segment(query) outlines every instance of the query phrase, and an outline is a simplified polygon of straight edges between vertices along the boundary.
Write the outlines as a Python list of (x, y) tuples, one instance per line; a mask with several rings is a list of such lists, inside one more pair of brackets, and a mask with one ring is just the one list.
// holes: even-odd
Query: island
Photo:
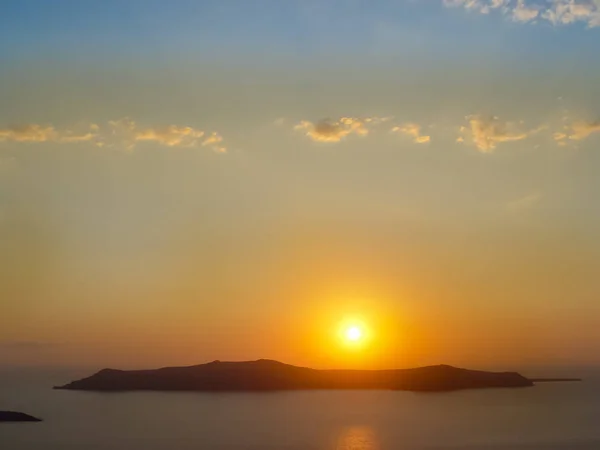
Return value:
[(262, 359), (257, 361), (234, 362), (214, 361), (206, 364), (184, 367), (169, 367), (151, 370), (126, 370), (104, 369), (89, 377), (74, 381), (62, 386), (55, 386), (56, 389), (98, 391), (133, 391), (142, 390), (165, 391), (268, 391), (291, 390), (343, 389), (366, 389), (420, 391), (449, 391), (465, 389), (498, 388), (512, 388), (533, 386), (534, 382), (516, 372), (493, 372), (463, 369), (445, 365), (430, 366), (410, 369), (370, 370), (320, 370), (290, 365), (275, 361)]
[(0, 411), (0, 422), (41, 422), (42, 420), (24, 413), (11, 411)]

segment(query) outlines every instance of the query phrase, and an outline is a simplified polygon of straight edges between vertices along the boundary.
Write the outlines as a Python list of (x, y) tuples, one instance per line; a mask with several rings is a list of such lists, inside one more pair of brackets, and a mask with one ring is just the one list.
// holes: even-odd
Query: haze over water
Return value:
[(600, 428), (596, 425), (600, 411), (600, 377), (581, 383), (547, 383), (531, 388), (479, 390), (427, 394), (387, 391), (321, 391), (254, 393), (165, 393), (157, 392), (101, 393), (51, 390), (48, 386), (89, 374), (89, 371), (70, 372), (4, 371), (0, 373), (0, 404), (8, 408), (24, 410), (44, 418), (44, 422), (37, 424), (1, 424), (0, 429), (0, 447), (9, 450), (74, 450), (84, 448), (94, 450), (182, 450), (200, 449), (229, 450), (438, 450), (594, 450), (600, 447)]

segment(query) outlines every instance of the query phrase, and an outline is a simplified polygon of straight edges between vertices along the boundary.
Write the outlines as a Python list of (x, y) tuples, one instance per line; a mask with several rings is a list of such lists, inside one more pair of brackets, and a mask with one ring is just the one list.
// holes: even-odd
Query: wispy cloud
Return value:
[(576, 122), (571, 125), (571, 133), (569, 136), (570, 139), (577, 140), (582, 140), (590, 136), (591, 134), (600, 132), (600, 121), (588, 122), (580, 121), (582, 122)]
[(450, 7), (462, 7), (468, 10), (487, 15), (495, 10), (519, 23), (531, 23), (537, 20), (542, 20), (555, 25), (566, 25), (578, 22), (591, 27), (600, 26), (600, 1), (596, 0), (443, 0), (444, 5)]
[(557, 143), (557, 144), (562, 146), (567, 145), (568, 140), (579, 141), (583, 140), (596, 133), (600, 133), (600, 120), (592, 121), (576, 120), (564, 126), (562, 130), (554, 133), (553, 138)]
[(112, 146), (122, 146), (128, 149), (133, 148), (137, 142), (152, 142), (171, 147), (180, 146), (184, 147), (205, 146), (210, 148), (219, 153), (225, 153), (226, 149), (222, 144), (223, 138), (218, 132), (207, 133), (201, 130), (188, 126), (173, 125), (150, 127), (141, 127), (134, 121), (128, 118), (108, 121), (105, 127), (101, 127), (93, 122), (82, 129), (68, 129), (60, 130), (52, 125), (29, 124), (9, 126), (0, 130), (0, 142), (39, 143), (45, 142), (66, 143), (78, 143), (91, 142), (100, 147), (107, 145)]
[(522, 211), (530, 209), (538, 203), (542, 198), (542, 194), (539, 192), (534, 192), (522, 197), (510, 201), (506, 203), (505, 208), (508, 213), (518, 213)]
[(37, 124), (26, 124), (22, 125), (13, 125), (3, 129), (0, 129), (0, 141), (27, 142), (44, 142), (57, 139), (58, 134), (53, 126), (45, 126)]
[[(132, 149), (139, 145), (150, 143), (167, 147), (197, 148), (204, 147), (218, 153), (227, 153), (222, 134), (215, 131), (209, 132), (187, 125), (140, 125), (129, 117), (109, 121), (101, 125), (93, 123), (60, 129), (53, 125), (29, 124), (8, 126), (0, 129), (0, 143), (12, 143), (33, 144), (40, 143), (89, 144), (99, 147)], [(524, 140), (544, 130), (548, 131), (557, 144), (563, 146), (570, 142), (581, 141), (596, 133), (600, 133), (600, 120), (591, 121), (575, 120), (564, 117), (563, 127), (551, 129), (547, 126), (541, 126), (533, 129), (524, 127), (523, 122), (504, 121), (497, 117), (481, 115), (466, 116), (467, 123), (459, 128), (457, 142), (473, 145), (481, 153), (492, 153), (501, 144)], [(335, 143), (354, 137), (365, 137), (377, 133), (390, 132), (409, 138), (413, 143), (422, 144), (430, 142), (432, 138), (419, 123), (411, 122), (388, 124), (393, 117), (341, 117), (337, 119), (325, 119), (314, 122), (302, 120), (293, 127), (314, 142)], [(277, 120), (277, 126), (282, 126), (286, 122)]]
[(197, 139), (204, 137), (204, 131), (198, 130), (188, 126), (182, 127), (175, 125), (171, 125), (161, 128), (146, 128), (135, 132), (135, 141), (154, 141), (167, 146), (177, 146), (181, 145), (188, 146), (196, 145)]
[(487, 153), (493, 152), (499, 144), (514, 141), (519, 141), (527, 138), (531, 135), (538, 132), (541, 128), (527, 131), (521, 130), (522, 126), (511, 122), (505, 122), (501, 121), (496, 117), (487, 117), (479, 115), (466, 117), (470, 125), (460, 127), (460, 135), (456, 142), (461, 142), (472, 143), (480, 152)]
[(100, 137), (100, 128), (97, 124), (93, 123), (86, 127), (89, 129), (86, 131), (82, 131), (66, 130), (61, 133), (58, 138), (59, 142), (69, 143), (73, 143), (86, 142), (93, 141)]
[(206, 146), (219, 153), (224, 153), (228, 150), (222, 145), (223, 137), (215, 131), (207, 135), (205, 131), (189, 126), (171, 125), (150, 127), (146, 126), (142, 127), (129, 118), (122, 118), (108, 123), (112, 129), (111, 136), (120, 136), (120, 138), (128, 149), (133, 148), (137, 142), (154, 142), (164, 146), (173, 147), (177, 146), (186, 147)]
[(90, 124), (85, 131), (81, 132), (69, 129), (59, 130), (52, 125), (30, 124), (23, 124), (21, 125), (12, 125), (0, 130), (0, 142), (5, 141), (28, 143), (53, 142), (72, 143), (90, 141), (98, 136), (99, 127), (95, 124)]
[(510, 3), (510, 0), (488, 0), (490, 1), (482, 0), (443, 0), (443, 5), (450, 7), (464, 7), (465, 9), (477, 12), (484, 14), (488, 14), (491, 10), (500, 8), (505, 7)]
[(201, 146), (209, 146), (215, 151), (219, 153), (226, 153), (227, 149), (219, 144), (221, 144), (224, 138), (219, 134), (217, 132), (213, 132), (202, 141)]
[(430, 142), (431, 138), (429, 135), (425, 135), (421, 133), (421, 126), (413, 122), (409, 122), (398, 126), (394, 126), (391, 130), (393, 132), (403, 134), (408, 136), (412, 138), (414, 143), (426, 143)]

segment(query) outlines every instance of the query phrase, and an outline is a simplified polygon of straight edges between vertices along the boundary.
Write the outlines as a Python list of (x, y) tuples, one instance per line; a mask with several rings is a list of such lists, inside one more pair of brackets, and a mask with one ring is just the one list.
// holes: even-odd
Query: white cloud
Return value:
[(578, 22), (591, 27), (600, 26), (600, 0), (441, 0), (444, 5), (450, 7), (461, 7), (467, 10), (483, 14), (488, 14), (494, 9), (518, 22), (529, 23), (538, 20), (544, 20), (555, 25), (566, 25)]
[(443, 0), (443, 5), (450, 7), (464, 7), (465, 9), (474, 11), (485, 14), (489, 13), (491, 8), (491, 4), (483, 0)]
[(532, 21), (538, 17), (539, 13), (538, 9), (536, 7), (528, 6), (526, 5), (524, 0), (519, 0), (516, 5), (512, 11), (512, 17), (514, 21), (526, 23)]
[(483, 14), (488, 14), (494, 10), (501, 10), (505, 11), (508, 7), (512, 0), (442, 0), (444, 5), (448, 7), (462, 7), (470, 11), (477, 12)]
[(577, 22), (581, 22), (586, 23), (589, 27), (600, 26), (600, 4), (597, 0), (593, 1), (554, 0), (551, 7), (542, 14), (543, 18), (556, 25), (561, 24), (565, 25)]

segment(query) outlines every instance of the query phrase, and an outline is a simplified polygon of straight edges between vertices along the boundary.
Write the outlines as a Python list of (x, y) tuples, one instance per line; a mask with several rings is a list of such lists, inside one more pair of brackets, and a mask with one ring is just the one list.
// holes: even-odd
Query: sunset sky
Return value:
[[(508, 370), (540, 365), (600, 365), (600, 0), (250, 0), (8, 1), (0, 14), (0, 363), (7, 364), (136, 368), (266, 358), (315, 367), (405, 367), (438, 363)], [(340, 344), (337, 333), (344, 322), (360, 321), (368, 330), (368, 341), (356, 348)]]

